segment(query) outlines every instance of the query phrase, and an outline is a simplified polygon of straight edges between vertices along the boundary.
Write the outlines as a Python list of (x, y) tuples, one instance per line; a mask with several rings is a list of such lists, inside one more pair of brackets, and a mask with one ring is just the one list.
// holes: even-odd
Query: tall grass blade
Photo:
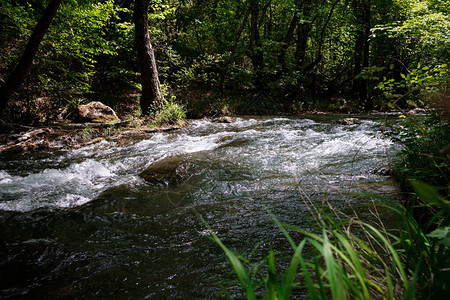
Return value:
[(268, 275), (266, 279), (266, 286), (267, 298), (272, 300), (273, 299), (277, 299), (277, 282), (275, 264), (275, 257), (274, 253), (272, 249), (271, 250), (270, 248), (269, 253), (267, 260), (268, 268)]
[(353, 270), (355, 275), (358, 279), (360, 283), (360, 288), (362, 289), (363, 297), (367, 299), (371, 297), (367, 286), (368, 280), (365, 274), (365, 271), (362, 265), (358, 255), (350, 244), (348, 239), (337, 233), (334, 234), (338, 239), (340, 243), (345, 249), (348, 256), (348, 261), (349, 259), (352, 263), (348, 265), (351, 266)]
[[(293, 256), (290, 264), (286, 272), (284, 283), (282, 291), (283, 291), (283, 295), (282, 295), (284, 299), (289, 299), (291, 294), (297, 272), (298, 265), (303, 262), (302, 256), (302, 252), (304, 247), (306, 243), (306, 240), (302, 240), (296, 249)], [(314, 290), (314, 286), (311, 279), (310, 280), (309, 274), (304, 273), (309, 271), (303, 267), (302, 273), (303, 272), (306, 282), (307, 280), (307, 285), (311, 284)]]
[(371, 233), (380, 239), (387, 248), (389, 250), (389, 254), (391, 255), (393, 266), (393, 268), (394, 274), (396, 270), (397, 271), (401, 278), (405, 289), (407, 288), (407, 277), (404, 268), (396, 251), (383, 234), (378, 230), (371, 225), (369, 224), (364, 224), (365, 230), (369, 229)]
[(340, 300), (347, 299), (343, 284), (340, 278), (338, 268), (339, 263), (336, 260), (333, 254), (325, 229), (323, 229), (323, 239), (324, 241), (322, 246), (324, 251), (322, 251), (325, 262), (327, 268), (328, 280), (329, 280), (332, 298), (336, 300)]
[(281, 222), (279, 222), (277, 218), (268, 210), (268, 212), (271, 217), (273, 221), (280, 229), (283, 234), (286, 238), (293, 249), (296, 250), (296, 244), (291, 237)]
[(256, 300), (256, 297), (252, 281), (249, 276), (247, 272), (237, 256), (223, 244), (219, 238), (207, 224), (203, 217), (200, 217), (205, 225), (206, 225), (211, 235), (211, 239), (215, 242), (220, 246), (227, 256), (240, 282), (242, 286), (245, 290), (247, 299), (250, 300)]
[(415, 271), (412, 280), (408, 283), (408, 287), (406, 290), (406, 291), (405, 295), (403, 299), (406, 300), (411, 300), (416, 299), (416, 284), (420, 270), (421, 266), (421, 263), (420, 260), (415, 269)]
[[(308, 293), (312, 300), (320, 299), (324, 299), (317, 291), (317, 290), (313, 282), (311, 274), (304, 259), (302, 255), (300, 254), (298, 257), (300, 262), (301, 268), (301, 274), (304, 276)], [(308, 240), (309, 239), (305, 239), (299, 244), (299, 248), (303, 249), (304, 246)], [(325, 296), (325, 293), (323, 289), (319, 289), (323, 296)], [(300, 252), (301, 253), (301, 249)]]

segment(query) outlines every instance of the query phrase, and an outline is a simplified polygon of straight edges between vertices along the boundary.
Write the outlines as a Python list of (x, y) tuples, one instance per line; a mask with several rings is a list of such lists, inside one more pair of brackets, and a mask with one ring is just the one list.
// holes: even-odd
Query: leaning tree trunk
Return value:
[(2, 113), (11, 97), (18, 89), (28, 74), (35, 56), (38, 50), (40, 44), (52, 21), (62, 1), (63, 0), (52, 0), (48, 5), (30, 37), (24, 52), (18, 64), (13, 71), (11, 75), (4, 85), (0, 88), (0, 113)]
[(135, 36), (135, 44), (137, 52), (137, 63), (141, 74), (142, 94), (140, 102), (141, 113), (148, 116), (150, 107), (153, 103), (157, 103), (162, 97), (161, 88), (154, 54), (148, 30), (148, 12), (149, 0), (136, 0), (134, 10)]

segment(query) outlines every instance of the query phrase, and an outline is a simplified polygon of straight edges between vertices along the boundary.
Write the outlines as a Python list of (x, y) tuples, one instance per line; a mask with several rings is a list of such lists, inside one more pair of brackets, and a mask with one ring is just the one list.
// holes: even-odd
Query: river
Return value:
[[(397, 146), (383, 136), (381, 130), (374, 127), (381, 124), (382, 116), (361, 117), (362, 123), (348, 126), (335, 123), (340, 116), (308, 116), (303, 117), (277, 117), (239, 118), (232, 124), (215, 123), (205, 120), (191, 121), (188, 129), (139, 137), (125, 145), (106, 141), (80, 149), (47, 151), (31, 154), (12, 154), (0, 156), (0, 256), (0, 298), (51, 299), (192, 299), (221, 297), (221, 283), (231, 270), (220, 248), (208, 238), (208, 231), (200, 219), (200, 214), (227, 246), (246, 256), (258, 245), (254, 259), (259, 259), (272, 244), (274, 248), (289, 249), (279, 230), (271, 221), (268, 209), (283, 222), (305, 227), (309, 214), (302, 198), (307, 197), (318, 203), (325, 199), (339, 209), (364, 206), (369, 199), (360, 193), (374, 193), (389, 198), (395, 191), (388, 177), (379, 175), (375, 171), (388, 164), (387, 156), (397, 152)], [(182, 174), (172, 181), (148, 182), (139, 175), (147, 168), (159, 161), (180, 161), (178, 172)]]

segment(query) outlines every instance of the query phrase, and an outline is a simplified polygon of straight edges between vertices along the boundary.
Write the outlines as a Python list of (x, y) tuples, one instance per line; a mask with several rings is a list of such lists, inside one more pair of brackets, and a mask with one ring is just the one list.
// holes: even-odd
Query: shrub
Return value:
[(406, 178), (420, 180), (437, 187), (445, 193), (445, 188), (448, 187), (450, 176), (450, 168), (449, 164), (450, 154), (450, 124), (439, 115), (434, 114), (421, 119), (415, 118), (407, 118), (399, 131), (394, 131), (389, 134), (394, 139), (403, 147), (394, 163), (394, 171), (396, 179), (401, 182), (403, 186), (407, 185)]
[(186, 117), (186, 114), (183, 106), (175, 102), (175, 97), (171, 97), (170, 100), (163, 99), (159, 107), (153, 107), (154, 115), (152, 124), (156, 126), (167, 124), (172, 125), (178, 124), (179, 125), (184, 125)]

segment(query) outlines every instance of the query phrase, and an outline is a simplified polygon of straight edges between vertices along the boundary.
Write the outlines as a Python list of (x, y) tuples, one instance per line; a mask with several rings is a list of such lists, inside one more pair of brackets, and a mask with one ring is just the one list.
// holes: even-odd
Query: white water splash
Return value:
[[(46, 169), (40, 172), (29, 174), (25, 176), (12, 176), (3, 171), (1, 176), (5, 179), (0, 180), (0, 196), (3, 201), (0, 204), (0, 209), (11, 211), (28, 211), (40, 208), (71, 207), (82, 205), (92, 199), (92, 196), (97, 194), (108, 185), (115, 176), (112, 165), (108, 165), (91, 159), (88, 159), (81, 163), (76, 163), (64, 169)], [(13, 198), (13, 200), (4, 200)]]
[[(207, 120), (193, 121), (187, 130), (170, 133), (157, 133), (142, 141), (122, 146), (107, 141), (100, 145), (70, 151), (62, 155), (45, 159), (57, 162), (51, 167), (35, 173), (19, 173), (0, 170), (0, 210), (15, 211), (27, 211), (43, 208), (70, 208), (85, 204), (110, 187), (121, 184), (141, 184), (138, 174), (153, 162), (168, 156), (180, 156), (203, 158), (213, 163), (228, 162), (233, 165), (257, 178), (276, 178), (309, 176), (314, 177), (323, 173), (364, 175), (365, 169), (378, 166), (384, 161), (385, 149), (392, 147), (392, 142), (376, 135), (371, 127), (376, 123), (364, 120), (362, 125), (348, 126), (317, 122), (309, 119), (277, 118), (256, 120), (252, 119), (247, 120), (238, 118), (236, 122), (231, 124), (213, 123)], [(63, 162), (66, 167), (58, 168), (53, 166)], [(291, 184), (285, 181), (279, 184)]]

